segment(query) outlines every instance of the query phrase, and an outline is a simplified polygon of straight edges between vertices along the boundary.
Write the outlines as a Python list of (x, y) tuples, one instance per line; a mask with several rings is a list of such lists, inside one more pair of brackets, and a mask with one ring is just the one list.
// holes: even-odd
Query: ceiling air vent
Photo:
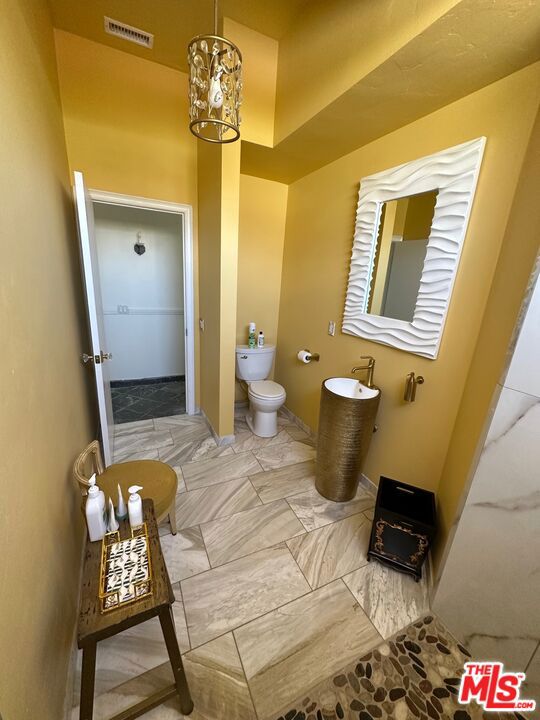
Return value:
[(153, 48), (154, 35), (139, 29), (104, 16), (104, 27), (106, 33), (119, 37), (145, 47), (149, 48)]

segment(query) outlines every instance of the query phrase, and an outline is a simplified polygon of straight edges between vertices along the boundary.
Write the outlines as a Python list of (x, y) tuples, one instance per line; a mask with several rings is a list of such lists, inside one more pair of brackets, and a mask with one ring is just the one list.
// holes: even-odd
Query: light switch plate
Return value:
[(329, 321), (328, 326), (328, 333), (330, 336), (334, 336), (335, 334), (335, 321)]

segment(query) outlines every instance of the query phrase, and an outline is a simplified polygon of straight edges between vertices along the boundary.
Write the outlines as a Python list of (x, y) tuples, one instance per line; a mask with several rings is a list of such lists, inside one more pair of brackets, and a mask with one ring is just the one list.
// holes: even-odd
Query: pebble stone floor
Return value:
[(286, 709), (277, 720), (330, 720), (348, 718), (363, 720), (405, 720), (409, 718), (430, 719), (479, 720), (511, 718), (525, 720), (519, 713), (488, 713), (474, 702), (465, 707), (456, 702), (464, 663), (470, 659), (468, 651), (455, 640), (440, 621), (431, 615), (427, 615), (372, 651), (343, 669), (339, 673), (320, 684)]
[[(426, 584), (372, 562), (368, 564), (366, 556), (375, 497), (361, 486), (353, 500), (339, 504), (324, 500), (314, 489), (314, 440), (283, 413), (279, 415), (279, 433), (269, 440), (253, 436), (245, 421), (246, 408), (237, 408), (235, 419), (235, 444), (218, 448), (202, 416), (178, 415), (115, 425), (114, 462), (156, 458), (171, 465), (179, 477), (176, 504), (178, 534), (172, 537), (168, 523), (160, 526), (161, 544), (176, 598), (173, 608), (178, 639), (195, 705), (192, 720), (269, 720), (281, 717), (290, 720), (327, 720), (325, 704), (313, 689), (339, 675), (342, 668), (371, 652), (371, 673), (391, 670), (394, 688), (385, 687), (386, 696), (369, 702), (365, 694), (377, 690), (366, 669), (344, 673), (348, 688), (331, 682), (331, 692), (339, 694), (343, 718), (429, 717), (422, 711), (415, 712), (406, 698), (391, 708), (390, 690), (404, 688), (415, 704), (414, 693), (429, 694), (417, 683), (424, 678), (410, 677), (411, 668), (441, 662), (433, 647), (423, 644), (416, 663), (400, 648), (399, 658), (389, 654), (387, 640), (429, 612)], [(98, 644), (94, 719), (99, 720), (112, 716), (173, 680), (157, 618)], [(143, 716), (149, 720), (170, 720), (181, 717), (175, 699)], [(72, 719), (79, 718), (80, 652), (74, 687)], [(434, 690), (436, 716), (467, 720), (466, 716), (440, 713)], [(365, 678), (358, 695), (356, 677)]]

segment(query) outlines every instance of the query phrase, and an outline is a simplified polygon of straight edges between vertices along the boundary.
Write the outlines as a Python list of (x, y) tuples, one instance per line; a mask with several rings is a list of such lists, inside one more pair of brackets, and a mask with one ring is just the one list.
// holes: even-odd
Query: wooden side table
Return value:
[[(153, 570), (153, 594), (124, 607), (104, 613), (100, 612), (99, 581), (102, 543), (87, 541), (84, 562), (80, 612), (78, 626), (78, 646), (83, 652), (80, 706), (80, 720), (92, 720), (93, 714), (96, 652), (98, 642), (155, 617), (159, 618), (174, 676), (174, 683), (116, 715), (109, 720), (133, 720), (177, 695), (180, 700), (181, 713), (188, 716), (194, 708), (186, 679), (175, 631), (172, 607), (174, 596), (160, 546), (158, 531), (152, 500), (146, 498), (143, 502), (144, 520), (147, 524), (150, 558)], [(120, 533), (122, 538), (131, 536), (128, 520), (120, 522)]]

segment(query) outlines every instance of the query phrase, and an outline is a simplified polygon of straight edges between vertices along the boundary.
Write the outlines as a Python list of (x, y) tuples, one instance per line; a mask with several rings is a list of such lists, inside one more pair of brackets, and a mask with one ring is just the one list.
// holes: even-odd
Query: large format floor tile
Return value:
[(154, 418), (153, 422), (156, 430), (161, 429), (168, 429), (179, 433), (184, 428), (192, 426), (199, 426), (208, 428), (208, 424), (201, 414), (189, 415), (185, 414)]
[(376, 561), (372, 561), (343, 578), (345, 582), (381, 635), (386, 639), (420, 617), (429, 610), (429, 601), (425, 575), (420, 582), (416, 583), (412, 576), (401, 573), (387, 567)]
[(230, 447), (237, 453), (278, 445), (287, 442), (291, 442), (291, 437), (286, 430), (280, 430), (277, 435), (267, 438), (260, 437), (253, 434), (248, 427), (247, 431), (237, 432), (235, 437), (235, 441)]
[[(158, 617), (154, 618), (98, 643), (95, 683), (95, 697), (104, 694), (168, 660), (168, 656)], [(172, 605), (178, 641), (181, 653), (187, 652), (190, 648), (180, 590), (179, 586), (174, 588), (176, 602)], [(74, 694), (74, 706), (79, 703), (82, 652), (79, 652), (76, 672)]]
[(147, 450), (144, 450), (140, 452), (129, 452), (118, 453), (113, 449), (113, 462), (115, 463), (136, 461), (139, 460), (158, 460), (159, 458), (158, 449), (151, 449)]
[(165, 462), (178, 465), (193, 459), (193, 455), (204, 445), (216, 447), (218, 443), (212, 438), (209, 428), (205, 425), (198, 423), (181, 426), (181, 432), (178, 432), (178, 426), (174, 425), (164, 428), (171, 433), (173, 440), (173, 445), (161, 449), (160, 458)]
[(302, 462), (314, 459), (316, 454), (314, 448), (302, 442), (292, 441), (291, 442), (270, 446), (254, 451), (254, 455), (258, 460), (264, 470), (269, 470), (284, 466)]
[(145, 432), (146, 431), (151, 431), (155, 429), (154, 422), (152, 419), (142, 420), (115, 424), (113, 431), (115, 437), (122, 435)]
[[(93, 720), (106, 720), (137, 703), (154, 693), (173, 683), (174, 679), (169, 661), (163, 663), (158, 666), (147, 671), (100, 695), (96, 695), (94, 699)], [(145, 720), (179, 720), (185, 717), (179, 713), (177, 700), (174, 699), (150, 712), (144, 716)], [(77, 704), (72, 709), (70, 720), (80, 720), (79, 708)], [(203, 715), (198, 715), (194, 713), (188, 717), (192, 720), (205, 720)], [(98, 658), (100, 649), (98, 645)]]
[(285, 545), (281, 545), (258, 552), (185, 580), (181, 584), (188, 627), (192, 647), (196, 647), (310, 591), (309, 586)]
[(208, 434), (204, 434), (203, 430), (199, 428), (195, 428), (194, 432), (188, 432), (187, 437), (183, 439), (175, 438), (173, 433), (173, 445), (159, 450), (159, 454), (160, 460), (167, 463), (172, 466), (180, 466), (190, 462), (233, 454), (233, 449), (226, 447), (219, 447), (213, 437)]
[(351, 501), (340, 503), (330, 501), (321, 496), (313, 486), (309, 491), (287, 498), (288, 503), (308, 531), (321, 527), (374, 507), (375, 498), (359, 487), (355, 497)]
[[(195, 708), (190, 716), (185, 716), (180, 713), (178, 699), (173, 699), (149, 712), (144, 714), (145, 720), (223, 720), (257, 720), (234, 640), (231, 634), (227, 634), (183, 656), (184, 667)], [(173, 682), (173, 678), (169, 662), (163, 662), (161, 665), (134, 678), (95, 699), (94, 720), (104, 720), (136, 703)], [(78, 720), (78, 706), (72, 712), (71, 720)]]
[(273, 470), (266, 471), (250, 476), (251, 481), (263, 503), (267, 503), (283, 498), (311, 490), (314, 486), (315, 478), (315, 462), (311, 460), (304, 462), (286, 466)]
[[(427, 604), (425, 588), (416, 586), (411, 578), (394, 573), (375, 563), (367, 564), (366, 553), (374, 497), (362, 488), (350, 503), (332, 503), (315, 492), (315, 452), (312, 438), (281, 413), (278, 418), (280, 433), (272, 439), (254, 437), (242, 417), (245, 410), (235, 412), (236, 443), (232, 446), (218, 447), (203, 417), (186, 415), (158, 418), (115, 428), (120, 450), (115, 459), (159, 458), (172, 466), (179, 478), (179, 490), (176, 500), (178, 535), (172, 536), (167, 522), (159, 528), (165, 559), (178, 599), (174, 609), (179, 640), (195, 704), (190, 720), (256, 720), (253, 700), (261, 720), (292, 699), (304, 701), (314, 683), (337, 672), (349, 661), (380, 642), (379, 632), (386, 636), (419, 615)], [(98, 677), (95, 720), (103, 720), (173, 680), (157, 619), (107, 641), (98, 651)], [(150, 720), (182, 719), (176, 699), (144, 715)], [(242, 667), (249, 676), (249, 688)]]
[(260, 717), (266, 717), (341, 667), (350, 660), (363, 654), (381, 642), (381, 638), (342, 581), (339, 580), (271, 612), (237, 629), (234, 633), (256, 709)]
[(172, 445), (173, 441), (171, 434), (168, 430), (150, 430), (142, 432), (131, 433), (115, 436), (114, 449), (115, 456), (127, 456), (133, 453), (139, 453), (150, 450), (154, 450)]
[(219, 518), (226, 517), (261, 504), (260, 500), (251, 484), (247, 478), (239, 478), (215, 486), (205, 487), (176, 495), (176, 513), (178, 529), (187, 528)]
[(238, 720), (257, 720), (233, 635), (229, 633), (193, 650), (184, 657), (184, 664), (196, 710), (209, 720), (221, 720), (227, 718)]
[(201, 525), (201, 530), (211, 563), (213, 567), (220, 565), (259, 550), (272, 546), (301, 534), (305, 533), (305, 529), (285, 501), (281, 500), (274, 503), (257, 507), (226, 518)]
[(316, 442), (314, 437), (299, 427), (293, 425), (287, 427), (286, 431), (293, 440), (299, 441), (312, 446), (315, 447)]
[(345, 575), (367, 562), (367, 553), (371, 526), (371, 522), (361, 513), (340, 521), (330, 524), (288, 541), (287, 544), (292, 554), (312, 588), (317, 588)]
[(162, 550), (171, 583), (175, 583), (209, 569), (210, 567), (200, 529), (196, 527), (179, 530), (176, 535), (168, 534), (160, 538)]
[(189, 463), (181, 467), (188, 490), (192, 490), (221, 483), (227, 480), (247, 476), (260, 471), (261, 467), (251, 452), (240, 453)]

